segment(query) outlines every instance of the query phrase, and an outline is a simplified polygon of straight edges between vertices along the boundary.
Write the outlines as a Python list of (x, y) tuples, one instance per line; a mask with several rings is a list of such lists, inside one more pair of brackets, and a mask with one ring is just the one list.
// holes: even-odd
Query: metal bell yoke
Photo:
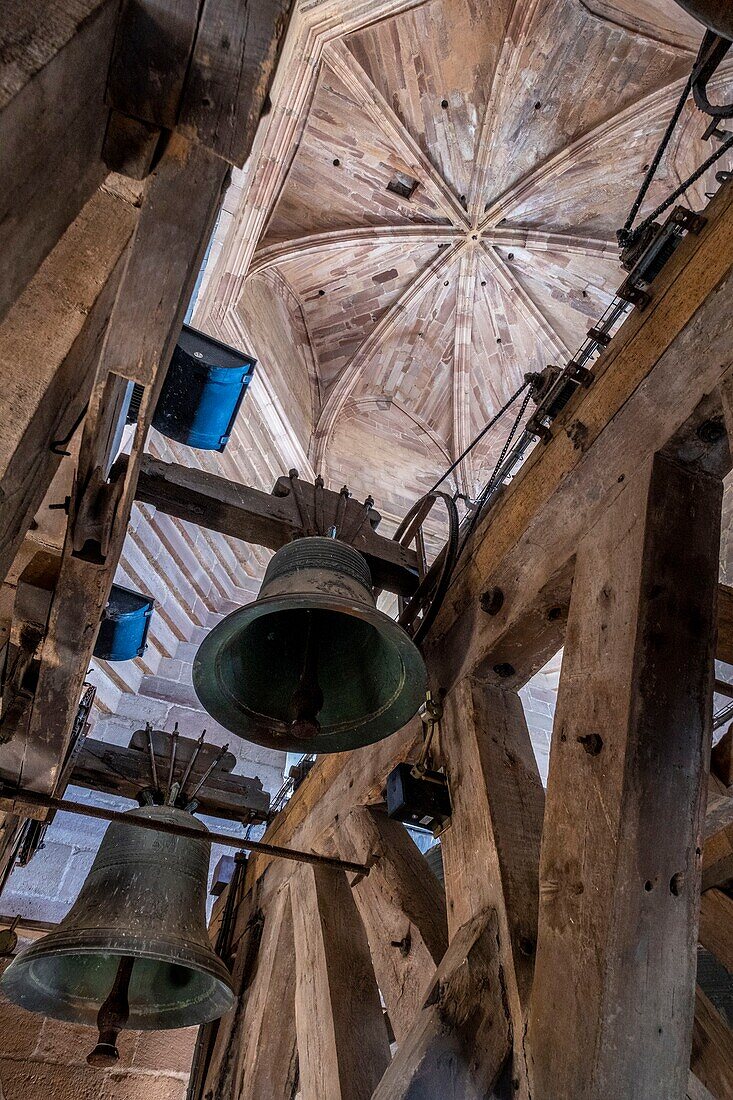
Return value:
[(426, 673), (421, 654), (402, 626), (377, 609), (368, 563), (350, 544), (331, 538), (309, 535), (282, 547), (271, 559), (257, 600), (227, 616), (203, 641), (194, 660), (193, 683), (202, 705), (221, 725), (246, 740), (277, 749), (315, 753), (339, 752), (376, 742), (399, 729), (415, 714), (425, 695)]

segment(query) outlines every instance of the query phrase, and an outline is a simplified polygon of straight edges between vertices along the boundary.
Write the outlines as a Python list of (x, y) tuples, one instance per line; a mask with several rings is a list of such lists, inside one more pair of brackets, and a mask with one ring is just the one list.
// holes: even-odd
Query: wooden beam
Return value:
[(717, 644), (716, 655), (717, 659), (733, 665), (733, 587), (720, 583), (719, 588), (717, 630)]
[(0, 277), (0, 319), (7, 311), (103, 180), (107, 171), (100, 155), (108, 113), (104, 100), (106, 79), (119, 5), (118, 0), (56, 0), (54, 4), (32, 5), (17, 2), (4, 5), (0, 39)]
[(352, 885), (352, 892), (366, 931), (377, 981), (396, 1040), (401, 1044), (414, 1022), (436, 969), (448, 946), (448, 933), (443, 889), (403, 825), (375, 808), (358, 807), (347, 816), (334, 838), (342, 857), (372, 864), (370, 874)]
[(242, 908), (249, 918), (235, 956), (233, 980), (237, 996), (235, 1007), (220, 1023), (211, 1054), (204, 1082), (195, 1099), (212, 1096), (252, 1100), (292, 1100), (297, 1078), (297, 1059), (295, 1025), (295, 986), (293, 924), (289, 890), (286, 886), (265, 901), (260, 896), (244, 898)]
[(540, 868), (539, 934), (528, 1032), (533, 1100), (553, 1100), (559, 1095), (622, 1100), (684, 1100), (693, 1006), (703, 821), (710, 736), (721, 482), (658, 456), (647, 463), (581, 543), (578, 550), (552, 744)]
[(688, 1077), (687, 1100), (716, 1100), (709, 1091), (696, 1076), (691, 1070)]
[(702, 892), (733, 882), (733, 824), (706, 838), (703, 849), (702, 874)]
[(695, 1014), (692, 1045), (691, 1070), (705, 1087), (719, 1100), (733, 1095), (733, 1033), (717, 1010), (698, 986), (695, 992)]
[(69, 436), (84, 413), (92, 388), (100, 350), (125, 265), (127, 248), (137, 221), (137, 210), (114, 194), (99, 190), (79, 213), (0, 325), (0, 371), (3, 381), (0, 411), (3, 427), (0, 445), (0, 580), (4, 578), (67, 450)]
[[(302, 522), (297, 502), (285, 478), (279, 480), (274, 493), (267, 493), (200, 470), (163, 462), (148, 455), (143, 455), (135, 496), (138, 501), (152, 505), (167, 514), (250, 543), (277, 550), (302, 533)], [(371, 522), (365, 522), (352, 544), (367, 557), (375, 586), (408, 595), (415, 590), (417, 579), (417, 559), (415, 551), (378, 534)], [(336, 522), (340, 493), (325, 489), (323, 495), (324, 523)], [(348, 501), (346, 527), (359, 521), (350, 514), (363, 508), (356, 501)], [(303, 492), (313, 494), (313, 487), (301, 482)]]
[(449, 693), (441, 726), (440, 751), (449, 781), (453, 813), (442, 838), (449, 926), (451, 935), (474, 915), (490, 906), (497, 914), (499, 933), (497, 947), (512, 1022), (515, 1093), (520, 1099), (529, 1096), (524, 1044), (537, 934), (538, 874), (544, 805), (544, 793), (521, 702), (516, 693), (488, 686), (467, 676)]
[(504, 1002), (503, 982), (496, 951), (496, 941), (499, 933), (496, 912), (489, 910), (477, 914), (456, 933), (436, 973), (421, 1010), (374, 1093), (372, 1100), (482, 1100), (491, 1095), (511, 1047), (509, 1022)]
[(711, 889), (702, 894), (698, 935), (699, 941), (705, 949), (712, 953), (716, 959), (733, 975), (733, 898), (719, 889)]
[(178, 129), (188, 137), (204, 145), (232, 164), (242, 167), (248, 157), (262, 113), (265, 109), (275, 69), (284, 41), (294, 0), (220, 0), (204, 0), (199, 17), (196, 39), (181, 103)]
[[(227, 899), (216, 909), (208, 930), (212, 940), (220, 936), (222, 911), (232, 901), (233, 927), (229, 945), (228, 960), (232, 976), (232, 985), (236, 998), (233, 1008), (218, 1020), (200, 1029), (192, 1070), (192, 1100), (202, 1100), (206, 1096), (237, 1096), (234, 1083), (240, 1079), (243, 1048), (242, 1031), (249, 989), (256, 976), (265, 919), (262, 907), (263, 883), (258, 882), (252, 890), (244, 890), (241, 877), (235, 875), (235, 899)], [(273, 910), (269, 909), (268, 918), (272, 927)]]
[(305, 865), (290, 880), (294, 921), (296, 983), (295, 1010), (302, 1100), (369, 1100), (390, 1059), (389, 1043), (365, 932), (344, 873)]
[(297, 1087), (297, 1051), (295, 1017), (294, 927), (289, 888), (284, 888), (268, 905), (265, 915), (263, 933), (254, 973), (247, 990), (241, 1033), (240, 1074), (231, 1095), (249, 1100), (292, 1100)]
[[(87, 738), (75, 763), (69, 780), (70, 784), (101, 792), (134, 799), (141, 789), (151, 783), (148, 755), (135, 749), (118, 746)], [(202, 814), (228, 820), (261, 822), (267, 820), (270, 800), (260, 781), (249, 777), (214, 771), (196, 796)], [(166, 775), (167, 759), (156, 755), (157, 775)]]
[(176, 127), (180, 101), (197, 30), (200, 0), (178, 0), (174, 3), (163, 0), (123, 0), (109, 70), (107, 94), (109, 103), (119, 112), (163, 129), (172, 130)]
[[(84, 427), (77, 481), (79, 496), (72, 503), (70, 527), (49, 619), (49, 629), (40, 653), (41, 665), (30, 719), (26, 729), (8, 732), (13, 739), (0, 748), (0, 767), (23, 785), (42, 792), (53, 790), (66, 749), (82, 686), (127, 529), (145, 437), (219, 205), (226, 170), (221, 160), (174, 135), (159, 165), (147, 182), (131, 251), (97, 369), (97, 381)], [(76, 516), (95, 471), (99, 453), (100, 432), (106, 438), (104, 398), (111, 373), (138, 381), (145, 386), (133, 449), (121, 472), (122, 482), (108, 487), (116, 494), (115, 507), (110, 510), (110, 528), (105, 539), (106, 553), (100, 560), (75, 552), (73, 535)]]

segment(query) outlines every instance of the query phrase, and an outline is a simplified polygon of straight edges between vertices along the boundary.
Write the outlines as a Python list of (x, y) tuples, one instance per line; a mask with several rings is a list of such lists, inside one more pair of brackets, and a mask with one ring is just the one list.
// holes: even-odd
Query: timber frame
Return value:
[[(423, 736), (418, 721), (374, 747), (321, 759), (267, 831), (268, 839), (373, 862), (371, 872), (351, 885), (398, 1050), (376, 1090), (360, 1062), (360, 1036), (338, 1030), (334, 1048), (326, 1044), (335, 1020), (348, 1019), (351, 989), (343, 977), (362, 963), (337, 964), (321, 936), (346, 903), (335, 884), (321, 891), (275, 861), (253, 856), (238, 890), (238, 913), (230, 946), (241, 991), (238, 1010), (199, 1046), (197, 1098), (228, 1097), (286, 1098), (294, 1095), (292, 1069), (274, 1082), (271, 1066), (290, 1067), (296, 1051), (308, 1051), (300, 1082), (308, 1082), (312, 1057), (329, 1069), (328, 1083), (306, 1097), (520, 1096), (528, 1100), (586, 1097), (655, 1100), (664, 1097), (722, 1096), (733, 1071), (730, 1036), (695, 987), (694, 969), (701, 887), (704, 917), (699, 936), (720, 953), (733, 930), (722, 887), (732, 877), (733, 795), (729, 779), (708, 778), (714, 656), (730, 657), (730, 590), (717, 584), (721, 486), (731, 461), (726, 432), (733, 373), (733, 217), (733, 185), (726, 184), (710, 204), (700, 237), (689, 236), (653, 284), (649, 307), (630, 316), (601, 356), (590, 389), (580, 390), (474, 534), (425, 646), (433, 687), (447, 690), (439, 753), (451, 787), (453, 816), (442, 836), (448, 926), (435, 927), (435, 888), (418, 852), (382, 811), (386, 777), (397, 762), (416, 758)], [(547, 796), (542, 789), (517, 690), (565, 644)], [(247, 949), (254, 913), (281, 935), (289, 896), (296, 921), (294, 986), (286, 985), (285, 964)], [(281, 1004), (276, 1038), (263, 1027), (264, 983)], [(479, 596), (496, 585), (505, 596), (498, 614), (482, 611)], [(363, 1017), (379, 1065), (379, 1020)], [(327, 983), (315, 999), (305, 975)], [(240, 1060), (237, 1079), (229, 1077), (234, 1052)], [(351, 952), (362, 943), (352, 927)], [(697, 1039), (690, 1063), (693, 1017)]]
[[(336, 857), (369, 868), (351, 877), (332, 866), (295, 866), (258, 853), (239, 869), (218, 903), (213, 930), (232, 967), (238, 1000), (230, 1015), (201, 1031), (189, 1100), (311, 1100), (441, 1100), (445, 1097), (540, 1100), (658, 1100), (722, 1100), (733, 1086), (732, 1036), (694, 981), (697, 941), (730, 968), (733, 933), (733, 776), (729, 737), (709, 770), (714, 659), (733, 661), (733, 590), (717, 584), (722, 479), (730, 470), (733, 417), (733, 181), (726, 182), (706, 209), (702, 231), (688, 235), (651, 286), (646, 309), (632, 313), (596, 362), (590, 387), (581, 388), (473, 533), (423, 647), (434, 692), (445, 693), (436, 754), (450, 785), (453, 813), (441, 837), (445, 892), (404, 830), (383, 812), (385, 780), (396, 763), (417, 758), (424, 733), (418, 720), (376, 746), (320, 759), (264, 835), (268, 843)], [(0, 570), (32, 565), (47, 598), (26, 613), (18, 602), (4, 646), (0, 773), (39, 795), (60, 796), (69, 779), (131, 791), (130, 754), (90, 743), (71, 769), (71, 732), (97, 630), (136, 500), (274, 550), (300, 530), (292, 498), (281, 488), (272, 495), (158, 462), (143, 451), (155, 404), (231, 171), (243, 165), (255, 140), (291, 12), (289, 0), (244, 3), (253, 23), (246, 35), (226, 0), (184, 4), (157, 44), (140, 38), (138, 5), (109, 0), (60, 3), (40, 51), (30, 51), (0, 102), (0, 142), (32, 126), (59, 155), (59, 185), (45, 200), (34, 184), (40, 165), (15, 137), (6, 190), (21, 219), (0, 210), (0, 252), (18, 260), (0, 283), (0, 351), (8, 378), (0, 456)], [(333, 71), (344, 71), (338, 33), (410, 7), (408, 0), (315, 0), (297, 7), (285, 57), (315, 39)], [(518, 690), (565, 645), (547, 792), (542, 787)], [(42, 559), (23, 559), (27, 534), (69, 448), (73, 458), (66, 529)], [(361, 538), (379, 584), (404, 596), (413, 590), (417, 556), (366, 526)], [(130, 381), (144, 387), (132, 452), (115, 462), (111, 439)], [(261, 810), (256, 794), (224, 779), (206, 793), (221, 814)], [(10, 811), (0, 815), (0, 879), (12, 864), (23, 821)], [(275, 132), (283, 157), (298, 122), (293, 109)], [(14, 6), (12, 33), (22, 42), (30, 17)], [(56, 115), (28, 88), (59, 101)], [(79, 157), (65, 154), (70, 125)], [(470, 433), (459, 419), (456, 435), (462, 445)], [(500, 590), (500, 605), (480, 598)]]

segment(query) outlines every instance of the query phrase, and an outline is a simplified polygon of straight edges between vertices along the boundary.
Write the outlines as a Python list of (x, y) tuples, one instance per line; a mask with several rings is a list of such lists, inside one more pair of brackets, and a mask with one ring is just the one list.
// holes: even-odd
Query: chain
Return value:
[(617, 236), (620, 246), (624, 247), (629, 245), (639, 234), (648, 220), (632, 232), (633, 223), (668, 145), (692, 87), (694, 68), (687, 81), (653, 159), (648, 169), (623, 228), (618, 231)]

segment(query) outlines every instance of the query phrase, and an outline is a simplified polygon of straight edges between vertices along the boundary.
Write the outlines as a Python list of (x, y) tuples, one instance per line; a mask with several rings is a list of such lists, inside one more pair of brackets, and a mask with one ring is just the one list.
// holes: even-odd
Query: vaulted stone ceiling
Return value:
[[(306, 37), (296, 19), (291, 36), (298, 41), (282, 64), (270, 119), (254, 151), (237, 210), (226, 227), (197, 320), (211, 330), (250, 341), (265, 373), (284, 381), (282, 406), (312, 463), (337, 488), (344, 480), (358, 493), (372, 492), (385, 516), (400, 517), (521, 383), (524, 372), (569, 359), (622, 280), (615, 239), (692, 64), (703, 30), (669, 0), (429, 0), (422, 3), (374, 4), (370, 13)], [(643, 209), (650, 210), (712, 150), (699, 140), (707, 120), (689, 106)], [(487, 474), (503, 439), (497, 435), (464, 466), (457, 486), (470, 494)], [(389, 184), (405, 177), (417, 183), (409, 198), (395, 193)], [(705, 182), (688, 199), (700, 200)]]

